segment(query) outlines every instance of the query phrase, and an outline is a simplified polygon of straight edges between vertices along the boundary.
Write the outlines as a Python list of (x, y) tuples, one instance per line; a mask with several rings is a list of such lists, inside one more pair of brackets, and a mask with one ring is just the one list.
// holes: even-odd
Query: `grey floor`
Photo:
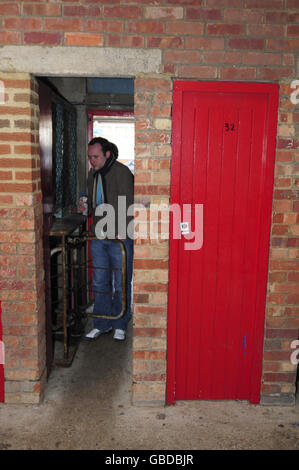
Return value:
[(173, 406), (131, 406), (131, 353), (132, 335), (131, 327), (126, 342), (117, 342), (112, 339), (112, 334), (105, 335), (93, 343), (81, 343), (71, 368), (54, 368), (49, 379), (43, 403), (39, 405), (0, 405), (0, 449), (129, 449), (139, 450), (246, 449), (299, 449), (299, 405), (286, 407), (251, 405), (247, 402), (235, 401), (190, 401), (178, 402)]

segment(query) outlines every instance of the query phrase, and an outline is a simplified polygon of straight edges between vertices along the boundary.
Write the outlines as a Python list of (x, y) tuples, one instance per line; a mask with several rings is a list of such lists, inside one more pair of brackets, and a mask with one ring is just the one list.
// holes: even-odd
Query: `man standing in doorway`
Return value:
[(120, 244), (113, 240), (118, 239), (123, 242), (126, 253), (126, 309), (123, 316), (115, 320), (100, 318), (94, 318), (94, 328), (85, 336), (86, 340), (93, 341), (98, 338), (101, 334), (109, 332), (114, 328), (114, 340), (125, 340), (127, 325), (131, 317), (131, 289), (133, 254), (133, 236), (132, 223), (133, 216), (127, 216), (127, 209), (133, 204), (134, 194), (134, 177), (130, 170), (124, 165), (117, 161), (118, 150), (116, 145), (101, 137), (91, 139), (88, 145), (88, 157), (91, 167), (88, 177), (88, 200), (89, 212), (93, 217), (92, 232), (98, 238), (91, 241), (91, 253), (93, 268), (93, 276), (92, 285), (94, 296), (93, 315), (119, 316), (122, 308), (122, 252)]

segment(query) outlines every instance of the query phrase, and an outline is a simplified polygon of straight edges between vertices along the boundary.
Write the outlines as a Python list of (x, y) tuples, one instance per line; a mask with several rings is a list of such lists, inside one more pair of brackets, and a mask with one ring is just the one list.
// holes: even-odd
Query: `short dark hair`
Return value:
[(88, 144), (88, 146), (98, 144), (100, 144), (102, 148), (104, 154), (106, 154), (107, 151), (110, 151), (116, 159), (118, 156), (118, 150), (117, 146), (113, 143), (102, 137), (94, 137)]

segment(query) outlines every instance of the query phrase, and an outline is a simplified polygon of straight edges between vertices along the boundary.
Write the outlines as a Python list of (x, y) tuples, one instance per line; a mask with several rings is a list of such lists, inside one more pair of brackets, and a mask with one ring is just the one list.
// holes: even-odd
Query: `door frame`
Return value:
[[(262, 209), (266, 214), (266, 226), (267, 237), (261, 240), (260, 246), (266, 248), (260, 251), (260, 263), (265, 269), (258, 276), (262, 283), (259, 292), (263, 292), (258, 297), (257, 311), (263, 311), (263, 315), (255, 316), (254, 341), (255, 347), (253, 351), (252, 363), (257, 363), (251, 378), (251, 390), (250, 403), (260, 403), (260, 396), (263, 350), (265, 313), (269, 256), (269, 246), (273, 192), (274, 168), (276, 145), (277, 124), (279, 93), (279, 85), (266, 83), (218, 82), (175, 81), (173, 89), (172, 138), (172, 154), (170, 204), (178, 204), (180, 200), (180, 159), (182, 140), (182, 124), (183, 96), (184, 92), (191, 92), (228, 93), (258, 93), (267, 94), (268, 98), (267, 120), (266, 125), (264, 147), (266, 151), (266, 155), (264, 171), (267, 175), (265, 179), (266, 183), (262, 205)], [(166, 400), (167, 404), (175, 404), (176, 348), (177, 299), (178, 267), (178, 256), (179, 240), (172, 237), (173, 229), (173, 221), (171, 217), (170, 224), (169, 257), (168, 319), (167, 338), (167, 371)], [(267, 273), (264, 272), (267, 265)], [(259, 334), (262, 330), (263, 334)]]

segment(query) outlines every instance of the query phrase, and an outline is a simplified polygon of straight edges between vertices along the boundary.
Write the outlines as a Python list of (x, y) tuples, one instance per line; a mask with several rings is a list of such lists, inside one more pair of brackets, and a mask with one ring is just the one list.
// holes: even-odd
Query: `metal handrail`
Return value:
[[(121, 312), (117, 315), (106, 315), (98, 313), (88, 313), (87, 316), (91, 318), (99, 318), (113, 320), (117, 320), (123, 317), (125, 313), (127, 306), (127, 296), (126, 281), (127, 277), (126, 266), (126, 252), (124, 244), (122, 240), (118, 239), (110, 239), (106, 238), (103, 240), (107, 240), (118, 243), (120, 247), (122, 256), (122, 270), (121, 268), (122, 274), (122, 307)], [(100, 240), (96, 237), (88, 234), (84, 234), (79, 237), (75, 237), (77, 242), (96, 240)], [(104, 269), (102, 268), (93, 266), (93, 269)], [(87, 307), (88, 306), (81, 307), (82, 309)]]

